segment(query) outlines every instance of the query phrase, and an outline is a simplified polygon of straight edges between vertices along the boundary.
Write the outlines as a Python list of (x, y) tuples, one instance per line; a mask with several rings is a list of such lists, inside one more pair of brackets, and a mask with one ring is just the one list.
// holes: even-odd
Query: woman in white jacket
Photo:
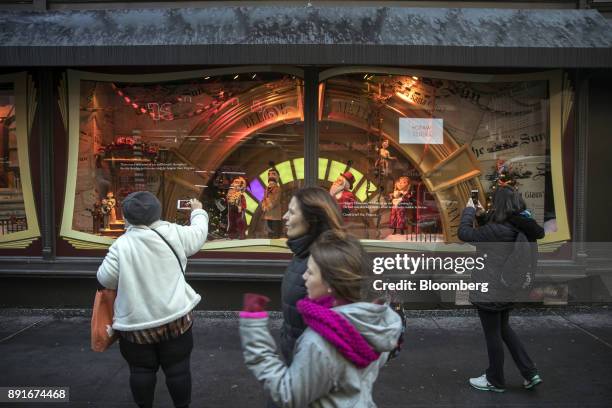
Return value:
[(115, 302), (113, 329), (120, 333), (120, 351), (130, 367), (130, 386), (136, 404), (140, 407), (152, 407), (157, 371), (161, 365), (166, 377), (166, 384), (176, 407), (188, 407), (191, 399), (190, 355), (193, 347), (192, 328), (192, 311), (201, 299), (185, 280), (184, 272), (188, 257), (198, 252), (206, 240), (208, 229), (208, 216), (199, 200), (191, 199), (191, 226), (181, 226), (160, 220), (162, 210), (159, 200), (150, 192), (135, 192), (126, 197), (122, 204), (123, 215), (128, 225), (127, 231), (114, 242), (97, 272), (98, 283), (103, 287), (118, 290)]
[(308, 327), (297, 341), (292, 362), (288, 367), (280, 357), (273, 339), (269, 332), (267, 314), (263, 309), (268, 298), (251, 294), (245, 295), (245, 307), (240, 320), (240, 332), (246, 365), (263, 384), (266, 391), (277, 405), (284, 407), (353, 407), (368, 408), (375, 407), (372, 397), (372, 389), (380, 369), (387, 360), (389, 352), (396, 347), (402, 327), (400, 317), (387, 306), (363, 301), (361, 294), (368, 263), (367, 256), (357, 240), (339, 232), (327, 231), (312, 245), (307, 269), (303, 276), (307, 290), (307, 298), (297, 302), (298, 309)]

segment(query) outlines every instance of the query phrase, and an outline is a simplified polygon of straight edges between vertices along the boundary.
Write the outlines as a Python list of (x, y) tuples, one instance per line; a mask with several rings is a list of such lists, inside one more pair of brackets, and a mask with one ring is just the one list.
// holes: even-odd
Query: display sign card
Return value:
[(399, 118), (399, 138), (400, 144), (443, 144), (443, 119), (423, 118)]

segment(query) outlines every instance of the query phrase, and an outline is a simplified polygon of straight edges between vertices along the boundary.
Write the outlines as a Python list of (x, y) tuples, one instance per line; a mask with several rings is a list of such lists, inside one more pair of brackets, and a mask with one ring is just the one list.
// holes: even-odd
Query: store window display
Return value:
[(39, 232), (32, 186), (30, 175), (28, 142), (36, 106), (36, 94), (33, 82), (24, 72), (14, 74), (0, 75), (0, 248), (26, 248), (39, 236)]
[(178, 200), (194, 197), (201, 200), (210, 217), (208, 244), (218, 248), (249, 245), (252, 239), (277, 239), (283, 236), (281, 219), (290, 195), (303, 184), (303, 146), (302, 81), (296, 73), (261, 72), (238, 69), (152, 75), (110, 75), (71, 71), (68, 77), (70, 95), (79, 95), (70, 99), (71, 120), (69, 130), (71, 140), (70, 167), (66, 199), (69, 212), (65, 212), (62, 235), (78, 248), (88, 241), (107, 245), (125, 231), (125, 222), (120, 210), (122, 200), (133, 191), (146, 190), (155, 194), (163, 204), (163, 218), (175, 222), (188, 222), (187, 212), (178, 209)]
[(343, 191), (355, 194), (348, 228), (361, 239), (400, 242), (457, 242), (458, 213), (473, 190), (477, 190), (480, 199), (484, 204), (497, 186), (510, 184), (518, 188), (537, 221), (545, 226), (554, 239), (569, 239), (560, 148), (571, 106), (571, 84), (559, 71), (507, 76), (491, 76), (372, 68), (372, 72), (339, 73), (342, 69), (332, 69), (329, 74), (323, 73), (320, 88), (320, 155), (327, 163), (319, 168), (319, 184), (334, 191), (340, 189), (338, 174), (360, 175)]
[(303, 84), (300, 71), (264, 72), (244, 67), (194, 72), (144, 75), (116, 75), (68, 71), (69, 165), (61, 235), (76, 248), (105, 248), (125, 229), (120, 203), (131, 191), (148, 190), (156, 194), (165, 207), (163, 217), (173, 222), (188, 222), (186, 212), (177, 209), (177, 200), (198, 197), (211, 217), (206, 250), (261, 252), (286, 251), (282, 217), (293, 192), (304, 185), (306, 160), (318, 166), (318, 184), (333, 196), (341, 209), (348, 229), (360, 239), (399, 249), (412, 242), (456, 243), (460, 211), (474, 189), (483, 204), (500, 183), (510, 182), (518, 188), (536, 220), (544, 225), (548, 234), (543, 241), (552, 243), (570, 239), (565, 200), (561, 144), (573, 106), (571, 82), (558, 71), (504, 76), (378, 68), (363, 73), (362, 68), (334, 68), (320, 73), (318, 157), (304, 157)]
[(3, 235), (27, 229), (27, 221), (21, 188), (16, 130), (15, 103), (14, 92), (12, 84), (5, 84), (0, 90), (0, 158), (2, 161), (0, 167), (0, 234)]

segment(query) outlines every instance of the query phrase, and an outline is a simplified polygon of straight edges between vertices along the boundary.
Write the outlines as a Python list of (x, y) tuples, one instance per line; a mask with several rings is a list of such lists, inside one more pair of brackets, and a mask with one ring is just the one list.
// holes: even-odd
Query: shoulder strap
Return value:
[(157, 234), (168, 246), (171, 250), (175, 256), (179, 264), (179, 267), (182, 273), (185, 274), (185, 272), (183, 269), (180, 259), (178, 255), (170, 243), (157, 231), (155, 229), (151, 228), (151, 230)]

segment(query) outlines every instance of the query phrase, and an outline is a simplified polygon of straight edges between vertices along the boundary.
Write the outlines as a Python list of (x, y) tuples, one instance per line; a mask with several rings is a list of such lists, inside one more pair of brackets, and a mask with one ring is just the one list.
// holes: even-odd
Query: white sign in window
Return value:
[(423, 118), (399, 118), (399, 140), (400, 144), (443, 144), (443, 119)]

